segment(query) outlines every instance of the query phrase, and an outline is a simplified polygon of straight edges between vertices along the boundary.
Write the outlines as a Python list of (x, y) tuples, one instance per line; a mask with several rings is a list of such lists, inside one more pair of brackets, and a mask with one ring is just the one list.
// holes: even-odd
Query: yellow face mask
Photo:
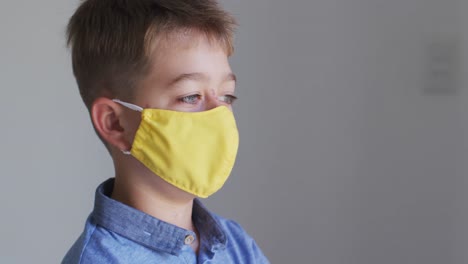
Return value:
[(113, 101), (133, 110), (141, 112), (141, 122), (137, 131), (130, 151), (122, 151), (133, 156), (159, 177), (178, 188), (202, 198), (206, 198), (220, 189), (224, 184), (230, 174), (235, 162), (239, 141), (239, 136), (234, 116), (231, 110), (224, 105), (204, 112), (185, 112), (157, 109), (144, 109), (138, 106), (115, 99)]

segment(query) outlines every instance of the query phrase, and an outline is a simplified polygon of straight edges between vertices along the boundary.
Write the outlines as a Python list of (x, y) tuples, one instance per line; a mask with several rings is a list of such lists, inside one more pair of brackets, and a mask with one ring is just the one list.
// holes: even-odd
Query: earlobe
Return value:
[(93, 103), (91, 110), (91, 116), (93, 124), (96, 130), (99, 134), (101, 138), (111, 145), (121, 150), (125, 150), (130, 149), (131, 146), (125, 138), (124, 129), (121, 124), (121, 120), (123, 113), (121, 107), (110, 99), (102, 97), (96, 99)]

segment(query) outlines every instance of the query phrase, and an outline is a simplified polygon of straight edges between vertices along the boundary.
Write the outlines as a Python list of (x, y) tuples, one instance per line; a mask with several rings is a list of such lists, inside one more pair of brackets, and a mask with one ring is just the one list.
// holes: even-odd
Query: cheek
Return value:
[(174, 111), (187, 112), (201, 112), (206, 110), (205, 104), (203, 103), (198, 103), (200, 104), (195, 105), (192, 107), (175, 107)]
[(132, 143), (136, 133), (139, 127), (141, 120), (141, 113), (136, 112), (129, 115), (128, 119), (129, 121), (127, 124), (125, 132), (125, 136), (130, 143)]
[(161, 109), (168, 109), (168, 107), (176, 100), (170, 95), (150, 95), (146, 97), (146, 98), (143, 102), (144, 107), (142, 108)]

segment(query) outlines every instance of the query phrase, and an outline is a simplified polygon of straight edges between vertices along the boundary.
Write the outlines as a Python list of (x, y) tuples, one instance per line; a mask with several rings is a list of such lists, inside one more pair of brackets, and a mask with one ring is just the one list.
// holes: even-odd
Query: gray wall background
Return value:
[[(257, 241), (272, 263), (370, 263), (388, 264), (399, 263), (468, 263), (467, 196), (468, 148), (468, 37), (467, 0), (345, 0), (283, 1), (277, 0), (223, 1), (224, 6), (236, 16), (240, 23), (232, 65), (239, 78), (238, 93), (240, 99), (235, 109), (241, 134), (241, 144), (237, 163), (232, 176), (222, 191), (205, 201), (214, 212), (239, 221)], [(71, 70), (69, 54), (64, 44), (64, 27), (79, 2), (62, 0), (26, 1), (0, 1), (0, 84), (1, 90), (0, 168), (1, 178), (0, 263), (58, 263), (82, 230), (85, 219), (92, 208), (95, 186), (113, 174), (110, 158), (94, 134), (84, 106), (81, 102)]]

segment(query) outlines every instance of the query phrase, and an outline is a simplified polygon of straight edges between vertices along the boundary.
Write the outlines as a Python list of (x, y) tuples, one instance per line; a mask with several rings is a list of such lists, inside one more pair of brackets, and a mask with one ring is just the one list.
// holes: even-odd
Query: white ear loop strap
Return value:
[[(114, 99), (111, 101), (113, 101), (126, 107), (132, 110), (139, 111), (137, 112), (142, 112), (143, 110), (143, 108), (141, 107), (130, 103), (124, 102), (118, 99)], [(121, 150), (123, 154), (127, 155), (131, 155), (131, 151), (127, 150)]]
[(137, 112), (142, 112), (143, 110), (143, 108), (141, 107), (130, 103), (124, 102), (118, 99), (114, 99), (111, 101), (113, 101), (126, 107), (132, 110), (139, 111)]

